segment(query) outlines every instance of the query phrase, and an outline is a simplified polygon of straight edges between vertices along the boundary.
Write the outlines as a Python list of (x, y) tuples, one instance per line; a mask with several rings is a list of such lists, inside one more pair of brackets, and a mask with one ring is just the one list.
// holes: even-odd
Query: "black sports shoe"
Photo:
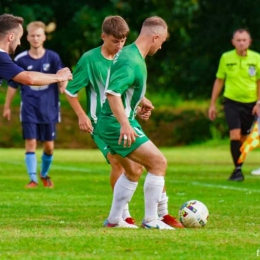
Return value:
[(235, 169), (230, 176), (228, 180), (232, 181), (236, 181), (239, 182), (244, 180), (244, 176), (241, 170), (242, 169)]

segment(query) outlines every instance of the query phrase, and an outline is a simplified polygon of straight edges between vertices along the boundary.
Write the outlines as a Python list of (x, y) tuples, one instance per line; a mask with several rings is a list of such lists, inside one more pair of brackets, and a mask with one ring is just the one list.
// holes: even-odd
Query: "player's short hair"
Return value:
[(41, 21), (34, 21), (30, 23), (29, 23), (26, 28), (27, 29), (27, 33), (30, 29), (34, 28), (39, 29), (37, 28), (42, 28), (45, 33), (46, 29), (46, 25)]
[(3, 38), (4, 35), (14, 29), (18, 28), (20, 23), (21, 26), (22, 25), (24, 20), (22, 19), (24, 18), (17, 16), (13, 16), (15, 15), (5, 13), (5, 14), (0, 15), (0, 38)]
[(159, 33), (163, 31), (168, 30), (168, 27), (166, 22), (165, 21), (165, 20), (158, 16), (153, 16), (146, 19), (145, 20), (142, 25), (142, 30), (145, 31), (149, 31), (155, 33)]
[(121, 16), (109, 16), (105, 18), (102, 24), (102, 32), (108, 35), (111, 35), (118, 39), (122, 39), (127, 37), (129, 33), (130, 30), (127, 23), (126, 22)]
[(232, 37), (233, 35), (233, 39), (236, 33), (241, 33), (246, 32), (249, 36), (251, 39), (251, 35), (249, 30), (245, 28), (241, 28), (237, 29), (234, 31)]

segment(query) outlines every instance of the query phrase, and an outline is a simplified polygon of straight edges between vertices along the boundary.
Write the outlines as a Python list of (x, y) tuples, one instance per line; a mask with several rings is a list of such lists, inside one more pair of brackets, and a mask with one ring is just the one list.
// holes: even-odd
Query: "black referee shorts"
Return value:
[(226, 119), (229, 129), (230, 130), (237, 129), (241, 129), (241, 134), (244, 135), (248, 135), (250, 132), (251, 127), (253, 123), (256, 119), (255, 115), (252, 115), (252, 111), (255, 104), (255, 102), (251, 103), (243, 103), (231, 100), (227, 98), (225, 98), (224, 103), (224, 110)]

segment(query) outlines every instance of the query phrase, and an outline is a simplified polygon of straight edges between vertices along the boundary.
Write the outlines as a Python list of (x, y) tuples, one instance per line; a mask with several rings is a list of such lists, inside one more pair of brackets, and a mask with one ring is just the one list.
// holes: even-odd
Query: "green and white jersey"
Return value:
[(106, 59), (101, 53), (101, 46), (84, 53), (78, 62), (73, 73), (73, 80), (69, 82), (65, 90), (67, 94), (73, 97), (76, 97), (78, 92), (83, 88), (86, 88), (87, 103), (86, 114), (91, 118), (92, 122), (97, 123), (97, 119), (102, 107), (103, 102), (105, 97), (104, 94), (105, 86), (107, 75), (109, 69), (112, 64), (112, 60)]
[(257, 101), (257, 82), (260, 78), (260, 55), (254, 51), (248, 50), (246, 56), (239, 56), (234, 49), (223, 54), (221, 58), (216, 76), (217, 78), (225, 80), (225, 85), (224, 96), (232, 100), (237, 101), (243, 103), (249, 103)]
[[(107, 93), (121, 97), (125, 110), (127, 117), (131, 119), (134, 119), (136, 112), (137, 107), (140, 102), (144, 96), (146, 91), (147, 71), (146, 65), (145, 61), (135, 43), (132, 43), (124, 48), (116, 54), (109, 72), (106, 87), (105, 93)], [(101, 114), (105, 116), (109, 116), (113, 115), (107, 98), (102, 109)]]

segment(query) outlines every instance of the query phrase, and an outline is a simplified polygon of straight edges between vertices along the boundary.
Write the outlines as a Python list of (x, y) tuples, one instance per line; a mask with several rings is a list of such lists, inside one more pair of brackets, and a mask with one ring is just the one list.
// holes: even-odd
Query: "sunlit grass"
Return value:
[[(258, 206), (260, 198), (260, 176), (252, 176), (249, 171), (260, 166), (260, 151), (256, 150), (249, 153), (243, 168), (246, 180), (242, 183), (235, 183), (226, 181), (232, 170), (232, 165), (227, 141), (221, 144), (206, 144), (197, 146), (161, 149), (168, 160), (168, 168), (166, 177), (167, 193), (169, 197), (169, 212), (177, 217), (179, 208), (184, 201), (191, 199), (198, 199), (207, 205), (210, 213), (208, 224), (203, 229), (186, 229), (171, 231), (149, 230), (124, 230), (103, 228), (102, 223), (109, 213), (112, 197), (112, 193), (109, 184), (109, 167), (98, 150), (56, 150), (50, 175), (54, 181), (55, 189), (44, 189), (41, 184), (37, 189), (27, 190), (23, 187), (28, 181), (24, 163), (24, 149), (0, 149), (0, 174), (1, 178), (0, 189), (1, 193), (0, 212), (0, 259), (257, 259), (257, 251), (260, 247), (260, 238), (259, 231), (260, 223)], [(140, 226), (144, 213), (143, 190), (144, 175), (140, 180), (139, 185), (130, 205), (132, 215)], [(41, 151), (37, 151), (37, 155), (40, 160)]]

